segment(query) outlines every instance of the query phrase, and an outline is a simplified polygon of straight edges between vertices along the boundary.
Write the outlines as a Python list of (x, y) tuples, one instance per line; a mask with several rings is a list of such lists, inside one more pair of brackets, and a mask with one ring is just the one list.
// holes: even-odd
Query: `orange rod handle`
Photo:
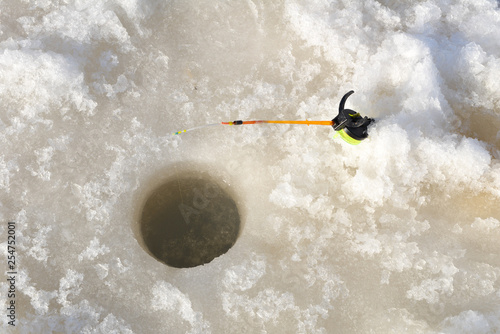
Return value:
[(284, 121), (278, 120), (256, 120), (254, 121), (241, 121), (225, 122), (221, 122), (221, 124), (226, 125), (237, 125), (256, 124), (263, 123), (284, 124), (296, 124), (317, 125), (327, 125), (331, 126), (333, 125), (333, 121), (311, 121), (307, 120), (303, 121), (292, 121), (282, 120)]

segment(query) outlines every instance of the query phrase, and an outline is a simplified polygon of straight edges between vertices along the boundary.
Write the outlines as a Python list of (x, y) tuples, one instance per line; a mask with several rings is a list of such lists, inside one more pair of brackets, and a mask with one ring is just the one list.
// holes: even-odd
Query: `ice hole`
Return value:
[(140, 223), (140, 230), (145, 245), (151, 254), (160, 261), (172, 267), (183, 268), (193, 267), (211, 262), (215, 258), (227, 252), (235, 243), (239, 234), (240, 224), (240, 217), (236, 203), (230, 195), (216, 182), (205, 176), (193, 176), (179, 175), (171, 178), (154, 190), (145, 203), (142, 212)]

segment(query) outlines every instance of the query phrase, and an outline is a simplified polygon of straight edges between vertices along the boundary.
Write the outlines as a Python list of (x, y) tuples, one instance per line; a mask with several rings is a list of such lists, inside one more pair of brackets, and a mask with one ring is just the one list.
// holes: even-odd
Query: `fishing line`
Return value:
[(186, 133), (187, 132), (204, 128), (209, 127), (218, 126), (223, 124), (221, 123), (211, 123), (213, 124), (208, 124), (200, 126), (199, 126), (192, 128), (183, 130), (173, 133), (173, 135), (178, 135), (182, 133)]

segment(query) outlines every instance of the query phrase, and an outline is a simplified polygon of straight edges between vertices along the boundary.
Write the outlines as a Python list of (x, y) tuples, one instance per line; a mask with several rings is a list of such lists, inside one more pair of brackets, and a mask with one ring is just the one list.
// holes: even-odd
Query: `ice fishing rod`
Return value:
[(355, 92), (351, 90), (343, 96), (340, 102), (338, 115), (330, 121), (288, 120), (252, 120), (248, 121), (238, 120), (230, 122), (222, 122), (204, 125), (176, 132), (172, 135), (178, 135), (186, 132), (208, 127), (223, 125), (240, 125), (263, 124), (295, 124), (316, 125), (325, 125), (332, 126), (338, 135), (349, 144), (356, 145), (368, 137), (368, 126), (375, 121), (371, 118), (363, 117), (357, 112), (353, 110), (344, 108), (347, 98)]

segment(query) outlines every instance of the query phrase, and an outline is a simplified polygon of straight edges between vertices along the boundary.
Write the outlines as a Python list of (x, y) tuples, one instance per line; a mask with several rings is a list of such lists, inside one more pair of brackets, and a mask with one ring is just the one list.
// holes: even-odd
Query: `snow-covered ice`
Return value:
[[(1, 312), (1, 332), (40, 333), (500, 333), (500, 2), (493, 0), (366, 0), (194, 1), (160, 0), (3, 0), (0, 9), (0, 268), (7, 272), (7, 221), (15, 221), (17, 242), (16, 327), (8, 326), (5, 310)], [(149, 255), (140, 239), (141, 206), (151, 191), (174, 174), (176, 168), (197, 169), (219, 181), (237, 202), (242, 224), (239, 238), (229, 251), (206, 265), (183, 269), (169, 267)], [(346, 106), (377, 119), (368, 139), (356, 147), (334, 138), (330, 127), (275, 125), (206, 128), (173, 137), (172, 132), (205, 124), (240, 119), (294, 119), (329, 120), (335, 117), (340, 99), (350, 89), (356, 90)], [(0, 279), (0, 305), (6, 310), (8, 282)]]

